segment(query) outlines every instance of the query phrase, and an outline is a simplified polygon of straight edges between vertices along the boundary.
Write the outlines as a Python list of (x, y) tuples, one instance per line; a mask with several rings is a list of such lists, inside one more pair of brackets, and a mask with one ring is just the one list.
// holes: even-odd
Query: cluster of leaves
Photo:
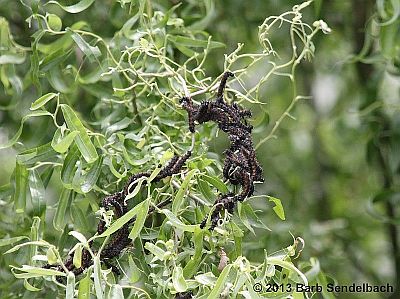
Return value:
[[(11, 110), (21, 106), (22, 121), (14, 136), (0, 147), (7, 148), (13, 146), (17, 153), (15, 170), (10, 183), (0, 188), (2, 204), (9, 212), (9, 218), (4, 220), (0, 231), (4, 237), (0, 245), (7, 246), (25, 239), (30, 239), (10, 249), (1, 261), (2, 268), (11, 265), (13, 274), (18, 280), (7, 286), (10, 298), (20, 296), (22, 279), (26, 289), (41, 298), (63, 293), (68, 298), (88, 298), (92, 292), (99, 298), (123, 298), (127, 294), (154, 298), (168, 297), (191, 290), (199, 298), (215, 298), (225, 296), (259, 298), (253, 289), (254, 283), (322, 282), (326, 279), (315, 260), (302, 264), (305, 275), (291, 262), (297, 256), (298, 238), (293, 245), (272, 254), (265, 253), (264, 263), (252, 264), (242, 255), (242, 239), (246, 230), (254, 232), (254, 228), (266, 228), (248, 202), (238, 203), (238, 215), (224, 214), (232, 220), (224, 223), (213, 232), (202, 230), (197, 225), (210, 210), (218, 192), (225, 193), (233, 191), (221, 180), (221, 165), (218, 156), (209, 152), (207, 142), (216, 136), (217, 128), (211, 124), (202, 126), (193, 141), (188, 129), (186, 116), (178, 101), (183, 96), (201, 99), (212, 96), (218, 87), (219, 76), (212, 80), (204, 66), (216, 59), (209, 53), (225, 45), (213, 40), (204, 29), (209, 24), (214, 1), (206, 1), (186, 7), (174, 6), (170, 8), (147, 1), (117, 1), (104, 9), (112, 14), (105, 19), (114, 19), (116, 29), (108, 36), (95, 31), (83, 15), (105, 11), (101, 4), (83, 0), (68, 7), (54, 0), (42, 5), (41, 1), (21, 2), (16, 7), (28, 15), (26, 21), (33, 32), (31, 46), (22, 46), (14, 40), (10, 23), (6, 18), (0, 18), (0, 74), (5, 96), (10, 101), (1, 108)], [(262, 121), (265, 114), (262, 87), (272, 76), (289, 78), (293, 89), (293, 99), (267, 136), (257, 144), (262, 144), (274, 136), (280, 124), (301, 97), (297, 94), (295, 73), (301, 61), (312, 56), (314, 51), (312, 40), (317, 32), (330, 30), (323, 21), (317, 21), (311, 26), (303, 22), (301, 11), (309, 5), (308, 1), (279, 16), (267, 18), (259, 28), (259, 38), (263, 51), (255, 53), (242, 53), (242, 44), (233, 52), (225, 57), (223, 68), (236, 74), (228, 90), (230, 100), (260, 108)], [(111, 270), (100, 264), (99, 253), (91, 252), (89, 243), (95, 241), (102, 248), (107, 242), (109, 235), (124, 224), (112, 219), (112, 212), (98, 208), (103, 197), (121, 189), (132, 174), (145, 170), (155, 170), (175, 153), (181, 154), (193, 147), (193, 154), (184, 173), (132, 193), (129, 216), (140, 220), (131, 233), (134, 243), (117, 261), (123, 277), (115, 277)], [(74, 251), (74, 266), (80, 267), (83, 249), (90, 251), (94, 262), (81, 278), (66, 269), (62, 272), (40, 267), (46, 263), (63, 265), (63, 256)], [(284, 63), (272, 46), (268, 34), (286, 33), (293, 54)], [(253, 68), (262, 63), (268, 65), (255, 84), (247, 79)], [(97, 220), (95, 214), (109, 225), (107, 233), (86, 239), (95, 232)], [(280, 218), (285, 218), (279, 199), (269, 197), (277, 205), (274, 209)], [(156, 204), (170, 198), (173, 207), (157, 209)], [(192, 19), (182, 17), (197, 9), (205, 13)], [(155, 208), (157, 213), (145, 221), (149, 207)], [(56, 280), (55, 276), (66, 276), (65, 284)], [(30, 111), (26, 113), (27, 99), (37, 98), (28, 103)], [(9, 273), (1, 273), (8, 280), (12, 280)], [(300, 298), (309, 295), (295, 294)]]

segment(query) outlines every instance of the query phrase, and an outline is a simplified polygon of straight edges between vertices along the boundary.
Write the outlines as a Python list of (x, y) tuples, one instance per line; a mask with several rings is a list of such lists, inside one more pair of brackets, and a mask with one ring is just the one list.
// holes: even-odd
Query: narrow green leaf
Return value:
[(179, 3), (175, 5), (167, 11), (162, 19), (156, 25), (157, 28), (162, 28), (166, 26), (169, 20), (173, 14), (173, 12), (183, 3)]
[(20, 237), (15, 237), (4, 239), (0, 239), (0, 247), (7, 246), (7, 245), (11, 245), (17, 242), (25, 239), (29, 239), (28, 237), (24, 236), (18, 236)]
[(132, 122), (133, 121), (131, 118), (125, 117), (123, 119), (115, 123), (108, 127), (107, 126), (106, 133), (108, 135), (110, 135), (115, 132), (120, 131), (123, 129), (124, 129), (129, 126)]
[(113, 284), (110, 289), (109, 296), (110, 299), (124, 299), (124, 296), (122, 288), (119, 284)]
[(34, 164), (38, 162), (53, 161), (57, 158), (57, 154), (52, 148), (50, 143), (47, 143), (34, 148), (29, 149), (18, 154), (16, 158), (18, 163), (24, 164), (26, 165), (30, 165)]
[(82, 251), (83, 247), (82, 245), (78, 243), (76, 248), (74, 252), (73, 259), (73, 264), (76, 268), (80, 268), (82, 264)]
[[(59, 70), (61, 64), (72, 54), (72, 50), (60, 49), (56, 51), (54, 51), (45, 56), (40, 62), (40, 68), (42, 72), (49, 72), (49, 77), (53, 76), (54, 74), (58, 74), (60, 73), (56, 70)], [(54, 78), (52, 79), (53, 83), (55, 83), (58, 79)], [(60, 91), (59, 87), (56, 90)]]
[(207, 299), (217, 299), (223, 290), (225, 286), (226, 282), (228, 278), (229, 273), (232, 267), (232, 265), (227, 265), (223, 270), (219, 276), (215, 285), (211, 292), (208, 296)]
[[(327, 286), (328, 282), (326, 278), (326, 276), (321, 270), (320, 273), (318, 275), (316, 280), (318, 284), (323, 286)], [(335, 296), (334, 296), (332, 292), (328, 292), (327, 288), (322, 288), (322, 297), (325, 299), (334, 299), (337, 297)], [(293, 298), (296, 299), (298, 298)], [(300, 299), (300, 296), (299, 297)]]
[(237, 224), (235, 224), (232, 220), (231, 224), (234, 238), (234, 242), (235, 246), (236, 256), (242, 256), (242, 239), (244, 235), (243, 231), (239, 228)]
[(66, 221), (66, 213), (68, 205), (69, 205), (71, 190), (67, 189), (64, 188), (61, 193), (57, 208), (55, 215), (53, 219), (53, 225), (55, 229), (59, 231), (63, 231)]
[[(42, 53), (46, 54), (46, 57), (47, 57), (53, 53), (61, 50), (65, 53), (71, 50), (71, 46), (72, 46), (74, 41), (72, 40), (71, 35), (71, 31), (68, 31), (59, 38), (54, 41), (47, 44), (43, 44), (43, 43), (37, 45), (37, 49)], [(72, 31), (73, 30), (80, 30), (89, 25), (85, 22), (83, 21), (79, 21), (75, 23), (71, 26)], [(45, 59), (41, 61), (41, 63), (45, 62), (46, 58)], [(44, 32), (45, 34), (45, 31), (41, 31)]]
[(282, 259), (275, 257), (268, 257), (267, 260), (268, 264), (275, 265), (279, 266), (297, 274), (302, 280), (305, 285), (308, 285), (308, 281), (305, 275), (297, 268), (291, 263), (286, 261), (283, 261)]
[(25, 210), (26, 204), (26, 200), (28, 181), (28, 172), (27, 167), (17, 162), (16, 164), (15, 173), (15, 178), (16, 184), (14, 198), (15, 209), (16, 213), (23, 213)]
[(71, 36), (72, 38), (78, 46), (81, 51), (87, 56), (89, 60), (93, 62), (97, 56), (98, 57), (101, 56), (101, 52), (97, 46), (92, 46), (84, 40), (82, 36), (75, 32), (73, 32)]
[(184, 195), (186, 194), (190, 181), (197, 171), (198, 170), (194, 169), (187, 174), (184, 180), (175, 197), (172, 204), (172, 212), (176, 215), (177, 215), (180, 209), (183, 204), (184, 200)]
[(90, 299), (91, 277), (90, 279), (91, 272), (90, 274), (91, 271), (89, 270), (84, 278), (80, 280), (79, 284), (78, 293), (78, 299)]
[(128, 258), (129, 268), (129, 272), (128, 274), (129, 280), (131, 283), (135, 283), (139, 280), (141, 276), (141, 272), (139, 268), (136, 265), (131, 255), (130, 254)]
[[(12, 271), (15, 277), (18, 278), (30, 278), (37, 277), (52, 276), (56, 275), (57, 276), (65, 276), (67, 275), (63, 272), (51, 269), (47, 269), (39, 267), (35, 267), (26, 265), (21, 266), (23, 267), (18, 267), (12, 266)], [(15, 270), (23, 272), (24, 273), (16, 273)]]
[(173, 226), (178, 228), (184, 231), (193, 232), (195, 231), (196, 227), (198, 227), (198, 225), (187, 225), (180, 221), (177, 216), (170, 211), (166, 209), (162, 209), (163, 214), (166, 216)]
[(69, 272), (67, 276), (66, 294), (66, 299), (72, 299), (74, 298), (75, 284), (75, 276), (73, 272)]
[(148, 214), (150, 200), (146, 199), (138, 205), (138, 210), (135, 222), (133, 227), (129, 235), (129, 237), (133, 242), (140, 233), (143, 227)]
[(98, 299), (103, 299), (103, 290), (101, 284), (101, 269), (100, 260), (98, 256), (95, 256), (94, 259), (94, 281), (95, 291), (97, 298)]
[(254, 234), (255, 234), (254, 230), (251, 228), (254, 227), (259, 228), (266, 229), (271, 231), (259, 218), (249, 203), (244, 202), (243, 204), (239, 202), (238, 205), (238, 211), (239, 217), (243, 224)]
[(49, 247), (52, 246), (52, 245), (45, 241), (32, 241), (30, 242), (26, 242), (15, 246), (4, 253), (4, 254), (8, 254), (16, 251), (23, 247), (31, 245), (41, 246), (45, 247)]
[(43, 106), (48, 102), (54, 98), (59, 96), (59, 94), (53, 93), (47, 93), (39, 98), (35, 101), (33, 102), (30, 108), (30, 110), (36, 110)]
[[(39, 233), (41, 220), (42, 219), (37, 216), (34, 216), (30, 232), (30, 241), (32, 242), (39, 241)], [(36, 255), (37, 253), (37, 246), (35, 245), (31, 245), (30, 248), (28, 259), (30, 262), (30, 264), (33, 264), (32, 257)]]
[[(170, 35), (169, 34), (168, 39), (176, 45), (181, 45), (187, 47), (199, 47), (203, 48), (207, 47), (208, 43), (208, 40), (200, 40), (187, 37), (183, 36), (173, 35), (175, 36)], [(225, 44), (224, 44), (220, 42), (210, 41), (209, 48), (210, 49), (225, 47)]]
[(153, 180), (160, 172), (162, 168), (160, 167), (156, 167), (152, 172), (148, 178), (149, 183), (150, 182), (153, 181)]
[(238, 273), (238, 277), (236, 279), (234, 287), (232, 292), (232, 296), (233, 298), (237, 298), (238, 297), (237, 295), (240, 289), (242, 289), (243, 285), (245, 284), (248, 279), (247, 273), (245, 272), (240, 272), (242, 273)]
[(222, 180), (215, 176), (203, 175), (202, 178), (203, 179), (218, 189), (221, 193), (225, 193), (229, 192), (229, 190), (226, 185)]
[[(142, 177), (144, 178), (140, 178), (136, 183), (137, 184), (134, 189), (130, 194), (129, 192), (125, 199), (125, 201), (127, 201), (132, 198), (136, 196), (140, 190), (143, 183), (146, 179), (146, 178)], [(130, 187), (130, 185), (128, 189), (129, 191)]]
[(70, 231), (68, 234), (74, 237), (78, 240), (83, 244), (86, 244), (87, 242), (87, 241), (86, 237), (82, 234), (76, 231)]
[(66, 157), (65, 158), (61, 171), (61, 180), (66, 188), (71, 189), (72, 187), (72, 183), (75, 172), (75, 168), (76, 164), (79, 159), (79, 153), (78, 149), (75, 145), (68, 153)]
[(78, 13), (83, 11), (92, 5), (92, 3), (96, 0), (82, 0), (77, 3), (73, 5), (67, 6), (65, 6), (59, 3), (59, 1), (55, 1), (54, 0), (50, 1), (46, 4), (55, 4), (62, 8), (64, 10), (70, 13)]
[(86, 129), (75, 113), (72, 108), (65, 104), (62, 104), (61, 107), (64, 117), (69, 129), (72, 131), (79, 131), (79, 134), (75, 138), (76, 143), (80, 151), (87, 162), (91, 163), (98, 159), (98, 155), (95, 148), (88, 135)]
[(184, 292), (186, 291), (188, 287), (186, 282), (183, 276), (183, 271), (181, 267), (179, 266), (173, 268), (172, 280), (173, 286), (177, 292)]
[(273, 209), (276, 214), (281, 220), (285, 220), (285, 215), (283, 207), (280, 199), (270, 196), (268, 196), (269, 200), (275, 203), (275, 207), (274, 205)]
[(216, 283), (217, 279), (213, 273), (211, 272), (206, 272), (208, 273), (200, 274), (196, 276), (195, 277), (196, 282), (200, 283), (200, 284), (209, 286), (213, 287)]
[(146, 139), (145, 138), (141, 138), (141, 139), (136, 145), (136, 146), (138, 149), (142, 149), (142, 148), (144, 145), (146, 141)]
[(215, 196), (207, 182), (203, 180), (198, 177), (197, 182), (199, 189), (207, 203), (212, 204), (215, 199)]
[(28, 280), (29, 279), (24, 279), (24, 285), (25, 289), (27, 289), (28, 291), (35, 292), (43, 290), (38, 288), (37, 288), (30, 284)]
[(68, 149), (74, 140), (75, 138), (79, 133), (78, 131), (74, 131), (70, 132), (65, 136), (61, 138), (61, 133), (57, 133), (61, 129), (58, 129), (53, 137), (51, 144), (52, 147), (56, 152), (61, 153), (65, 153)]
[(57, 262), (57, 251), (55, 247), (54, 246), (50, 246), (47, 251), (46, 254), (47, 259), (49, 264), (51, 265), (55, 265)]
[(124, 36), (128, 39), (133, 39), (137, 36), (137, 32), (136, 30), (132, 30), (132, 28), (140, 17), (140, 15), (141, 14), (137, 13), (127, 21), (124, 24), (120, 31), (122, 32)]
[(251, 232), (252, 232), (254, 236), (256, 235), (254, 230), (249, 221), (243, 208), (243, 204), (242, 202), (238, 202), (237, 207), (238, 215), (240, 220), (247, 229)]
[(36, 169), (34, 169), (29, 172), (29, 185), (32, 203), (33, 206), (36, 214), (38, 215), (42, 212), (41, 211), (45, 206), (44, 198), (45, 194), (45, 190), (44, 185), (40, 176)]
[(149, 251), (156, 257), (160, 260), (163, 261), (166, 252), (162, 249), (156, 245), (152, 243), (148, 242), (147, 242), (144, 247)]
[(109, 228), (100, 235), (99, 237), (104, 237), (108, 236), (112, 234), (118, 230), (124, 225), (129, 222), (129, 220), (133, 218), (136, 215), (143, 209), (147, 206), (144, 206), (149, 204), (145, 202), (149, 200), (147, 198), (145, 201), (137, 205), (132, 209), (129, 211), (124, 215), (111, 224)]
[(202, 251), (203, 247), (203, 242), (204, 230), (199, 227), (196, 227), (194, 231), (193, 237), (193, 241), (195, 249), (195, 253), (194, 254), (186, 265), (183, 270), (183, 275), (186, 279), (190, 279), (192, 276), (196, 274), (197, 270), (201, 264)]
[(216, 16), (215, 7), (215, 1), (211, 0), (206, 0), (204, 1), (206, 12), (204, 18), (200, 19), (200, 20), (193, 23), (187, 28), (194, 31), (202, 31), (207, 28), (209, 24), (213, 21)]
[(174, 154), (172, 150), (168, 149), (168, 150), (164, 152), (164, 153), (160, 159), (160, 164), (163, 165), (169, 160), (172, 158), (173, 158)]
[(102, 163), (103, 163), (103, 158), (101, 155), (91, 166), (88, 172), (84, 178), (83, 182), (81, 186), (81, 190), (85, 193), (87, 193), (92, 190), (92, 189), (95, 185), (100, 175)]

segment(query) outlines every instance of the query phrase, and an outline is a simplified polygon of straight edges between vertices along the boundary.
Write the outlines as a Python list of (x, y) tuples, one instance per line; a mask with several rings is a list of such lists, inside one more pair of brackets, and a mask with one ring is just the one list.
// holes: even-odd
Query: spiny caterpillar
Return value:
[[(228, 78), (234, 75), (230, 72), (225, 72), (221, 80), (216, 99), (212, 101), (205, 101), (198, 105), (194, 104), (191, 98), (185, 96), (179, 101), (188, 114), (188, 122), (190, 133), (195, 133), (196, 122), (200, 124), (210, 121), (216, 122), (220, 130), (227, 133), (231, 143), (229, 148), (224, 152), (226, 156), (223, 169), (223, 177), (232, 184), (241, 186), (241, 191), (236, 194), (231, 192), (219, 195), (214, 204), (209, 218), (211, 222), (209, 230), (213, 230), (218, 224), (223, 210), (233, 213), (234, 208), (238, 201), (243, 201), (254, 193), (254, 182), (263, 182), (262, 169), (257, 160), (251, 136), (252, 126), (247, 123), (247, 118), (251, 117), (251, 112), (234, 103), (230, 104), (225, 101), (223, 94)], [(122, 190), (104, 198), (101, 205), (105, 210), (114, 209), (114, 216), (117, 220), (128, 212), (126, 198), (135, 188), (141, 178), (150, 178), (151, 171), (134, 174), (130, 177)], [(119, 273), (118, 269), (108, 262), (113, 258), (118, 256), (132, 242), (129, 238), (129, 228), (137, 218), (134, 217), (113, 234), (111, 239), (101, 251), (100, 259), (103, 263), (112, 268), (114, 272)], [(181, 169), (192, 154), (191, 149), (181, 156), (175, 155), (166, 166), (162, 168), (152, 182), (156, 183), (167, 177), (180, 173)], [(73, 263), (73, 252), (69, 255), (64, 264), (57, 267), (58, 271), (64, 271), (64, 267), (76, 275), (80, 274), (94, 263), (88, 249), (83, 249), (81, 267), (76, 268)], [(102, 218), (98, 223), (97, 232), (100, 236), (105, 230), (106, 224)], [(160, 208), (171, 203), (171, 199), (166, 199), (155, 207)], [(180, 298), (191, 298), (191, 293), (179, 294)], [(205, 228), (208, 216), (200, 224), (201, 228)], [(148, 215), (152, 214), (156, 208), (150, 206)], [(92, 241), (88, 244), (92, 248)], [(51, 268), (47, 264), (45, 268)]]
[[(213, 230), (218, 224), (220, 217), (220, 212), (225, 209), (232, 214), (235, 206), (238, 201), (243, 201), (254, 193), (254, 182), (263, 182), (262, 172), (262, 168), (257, 160), (251, 136), (253, 127), (247, 124), (246, 119), (252, 116), (250, 111), (242, 108), (241, 106), (235, 103), (229, 104), (224, 100), (223, 93), (228, 77), (233, 76), (231, 72), (224, 73), (219, 87), (216, 99), (213, 101), (205, 101), (198, 105), (193, 104), (192, 99), (185, 97), (181, 99), (181, 103), (188, 114), (189, 124), (189, 129), (193, 134), (195, 131), (195, 122), (201, 124), (210, 121), (216, 122), (221, 130), (228, 134), (231, 143), (229, 149), (225, 150), (226, 158), (224, 162), (223, 175), (232, 185), (241, 185), (241, 192), (238, 194), (229, 193), (220, 195), (215, 202), (210, 218), (211, 220), (210, 230)], [(200, 225), (202, 229), (206, 226), (207, 216)]]

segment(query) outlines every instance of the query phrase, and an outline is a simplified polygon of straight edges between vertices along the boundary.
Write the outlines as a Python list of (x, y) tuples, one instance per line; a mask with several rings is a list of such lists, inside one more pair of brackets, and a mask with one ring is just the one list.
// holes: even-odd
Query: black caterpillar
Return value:
[[(243, 201), (254, 193), (254, 182), (263, 182), (262, 169), (256, 157), (251, 136), (252, 126), (247, 123), (246, 119), (252, 116), (250, 111), (243, 108), (236, 103), (228, 104), (224, 99), (223, 94), (228, 78), (234, 75), (230, 71), (223, 74), (215, 101), (205, 101), (198, 105), (194, 104), (191, 98), (184, 97), (179, 101), (188, 114), (188, 123), (190, 132), (195, 133), (195, 122), (201, 124), (210, 121), (216, 122), (221, 130), (228, 134), (231, 143), (229, 148), (224, 152), (226, 156), (223, 169), (223, 177), (234, 185), (241, 185), (241, 190), (239, 194), (229, 193), (219, 195), (214, 204), (210, 217), (211, 222), (209, 230), (213, 230), (219, 223), (221, 211), (226, 210), (232, 214), (237, 201)], [(115, 218), (119, 218), (128, 212), (125, 198), (137, 185), (137, 180), (144, 177), (149, 178), (152, 172), (148, 171), (135, 174), (129, 178), (122, 191), (113, 194), (104, 198), (101, 205), (105, 210), (114, 209)], [(129, 226), (136, 220), (133, 218), (114, 234), (110, 242), (105, 246), (100, 255), (100, 260), (118, 274), (119, 270), (110, 263), (111, 259), (118, 256), (130, 244), (129, 233)], [(187, 151), (183, 156), (175, 155), (153, 180), (153, 182), (158, 182), (164, 178), (171, 176), (180, 172), (185, 163), (191, 155), (191, 151)], [(65, 260), (64, 267), (76, 275), (80, 274), (93, 263), (92, 259), (88, 250), (84, 249), (82, 253), (82, 262), (80, 268), (76, 268), (73, 263), (73, 253)], [(97, 230), (98, 235), (105, 231), (105, 220), (100, 220)], [(192, 298), (191, 293), (177, 294), (177, 298)], [(170, 198), (158, 204), (158, 209), (172, 202)], [(208, 216), (200, 224), (201, 228), (205, 228)], [(150, 207), (148, 215), (154, 212), (156, 208)], [(63, 271), (63, 267), (58, 266), (58, 271)], [(45, 268), (51, 268), (47, 264)]]
[[(224, 101), (223, 93), (228, 77), (233, 76), (229, 71), (224, 74), (219, 87), (216, 99), (213, 101), (204, 101), (199, 105), (195, 105), (190, 98), (185, 97), (181, 99), (182, 107), (188, 112), (189, 125), (189, 129), (193, 134), (195, 131), (195, 120), (200, 124), (210, 121), (216, 122), (221, 130), (227, 133), (231, 143), (230, 148), (225, 151), (226, 158), (224, 162), (223, 175), (232, 185), (241, 185), (241, 192), (238, 194), (229, 193), (220, 195), (214, 203), (214, 208), (210, 216), (211, 221), (210, 230), (213, 230), (218, 224), (220, 217), (220, 212), (224, 209), (232, 213), (235, 206), (238, 201), (242, 201), (253, 194), (254, 190), (254, 182), (263, 182), (262, 172), (262, 168), (257, 160), (251, 136), (253, 127), (247, 124), (246, 119), (252, 116), (251, 111), (244, 109), (239, 105), (235, 103), (229, 104)], [(203, 228), (206, 227), (207, 217), (202, 222), (199, 227)]]

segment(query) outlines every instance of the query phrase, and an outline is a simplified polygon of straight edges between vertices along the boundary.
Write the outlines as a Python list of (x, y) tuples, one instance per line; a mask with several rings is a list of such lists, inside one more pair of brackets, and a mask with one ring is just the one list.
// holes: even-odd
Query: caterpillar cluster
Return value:
[[(113, 208), (115, 218), (118, 219), (128, 212), (128, 208), (126, 198), (136, 187), (139, 179), (150, 177), (151, 173), (150, 171), (146, 172), (141, 172), (131, 176), (125, 185), (122, 191), (115, 193), (104, 198), (100, 206), (107, 211)], [(103, 263), (112, 268), (113, 272), (119, 275), (119, 270), (109, 262), (111, 259), (120, 255), (123, 250), (130, 245), (131, 241), (129, 238), (129, 227), (136, 219), (134, 217), (111, 236), (112, 238), (103, 249), (100, 254), (100, 259)], [(172, 158), (166, 166), (162, 168), (156, 177), (151, 182), (158, 182), (165, 178), (179, 173), (187, 160), (191, 155), (191, 151), (187, 151), (184, 155), (180, 156), (176, 155)], [(73, 253), (69, 255), (64, 263), (64, 268), (60, 265), (57, 269), (61, 271), (67, 270), (72, 271), (75, 275), (79, 275), (93, 263), (90, 253), (87, 249), (83, 249), (82, 254), (81, 267), (76, 268), (73, 262)], [(101, 219), (98, 224), (97, 228), (97, 232), (100, 236), (105, 230), (106, 226), (105, 220)], [(158, 203), (157, 208), (161, 208), (170, 203), (170, 199)], [(148, 215), (152, 214), (156, 208), (150, 206)], [(89, 242), (89, 246), (92, 248), (93, 242)], [(46, 265), (45, 268), (50, 268), (52, 265)]]
[[(223, 75), (215, 101), (204, 101), (200, 105), (194, 104), (191, 98), (185, 97), (179, 101), (188, 114), (188, 125), (191, 133), (195, 133), (196, 122), (200, 124), (210, 121), (217, 122), (219, 129), (227, 133), (230, 140), (230, 147), (224, 152), (226, 156), (224, 161), (223, 174), (224, 178), (232, 184), (241, 186), (241, 191), (236, 194), (232, 193), (220, 194), (215, 202), (210, 216), (205, 218), (201, 223), (199, 227), (204, 228), (209, 217), (211, 222), (209, 230), (213, 230), (218, 224), (223, 210), (232, 213), (238, 201), (243, 201), (254, 193), (254, 183), (263, 181), (261, 166), (257, 160), (251, 136), (252, 126), (247, 123), (247, 118), (251, 117), (252, 113), (236, 103), (228, 104), (224, 99), (223, 94), (227, 79), (234, 74), (227, 72)], [(101, 205), (106, 210), (114, 209), (114, 218), (118, 219), (128, 212), (126, 197), (134, 190), (141, 178), (149, 178), (152, 172), (148, 171), (135, 174), (131, 176), (121, 191), (108, 196), (103, 199)], [(109, 241), (100, 253), (100, 260), (118, 274), (119, 270), (110, 263), (111, 259), (118, 256), (130, 244), (129, 233), (129, 227), (136, 219), (132, 219), (112, 235), (111, 241)], [(152, 182), (158, 182), (165, 178), (179, 173), (192, 152), (188, 150), (183, 156), (175, 155), (166, 166), (162, 168)], [(58, 266), (59, 271), (66, 269), (78, 275), (92, 265), (93, 261), (88, 249), (83, 249), (81, 267), (76, 268), (73, 263), (73, 253), (68, 256), (63, 266)], [(97, 225), (97, 233), (102, 234), (106, 228), (106, 223), (102, 218)], [(176, 298), (192, 298), (191, 293), (178, 293)], [(170, 198), (158, 204), (157, 209), (171, 203)], [(150, 207), (148, 215), (155, 211), (155, 207)], [(45, 268), (51, 268), (47, 264)], [(89, 243), (91, 249), (93, 244)]]
[[(219, 87), (216, 99), (213, 101), (205, 101), (198, 105), (194, 104), (191, 98), (185, 97), (181, 99), (181, 103), (188, 114), (189, 125), (189, 129), (193, 134), (195, 131), (195, 122), (201, 124), (210, 121), (216, 122), (220, 130), (224, 131), (228, 136), (231, 143), (229, 149), (225, 150), (226, 157), (224, 162), (223, 173), (224, 178), (232, 184), (241, 186), (241, 192), (237, 194), (229, 193), (220, 195), (215, 202), (210, 217), (211, 224), (209, 229), (213, 230), (218, 224), (222, 210), (226, 210), (232, 214), (235, 206), (238, 201), (243, 201), (254, 193), (254, 182), (263, 182), (262, 172), (262, 168), (257, 160), (251, 136), (253, 127), (247, 123), (247, 118), (251, 117), (251, 111), (245, 109), (236, 103), (228, 104), (223, 97), (223, 93), (228, 77), (233, 76), (229, 71), (224, 74)], [(208, 217), (200, 224), (201, 229), (205, 227)]]

